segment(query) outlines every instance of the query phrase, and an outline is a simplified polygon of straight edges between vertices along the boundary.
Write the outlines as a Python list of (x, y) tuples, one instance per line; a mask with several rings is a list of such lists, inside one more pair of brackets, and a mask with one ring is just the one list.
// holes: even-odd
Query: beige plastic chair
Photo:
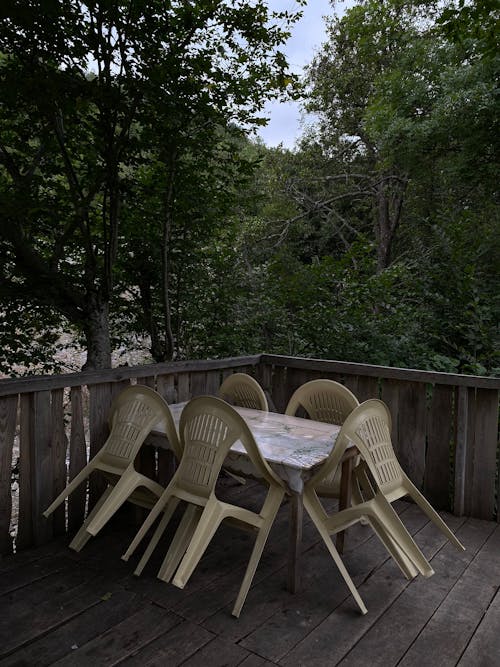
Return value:
[(99, 470), (105, 475), (108, 485), (69, 545), (73, 550), (80, 551), (91, 537), (95, 536), (125, 501), (130, 501), (140, 506), (151, 508), (164, 491), (164, 487), (135, 470), (134, 461), (145, 439), (154, 425), (163, 420), (168, 438), (175, 455), (180, 460), (181, 450), (174, 422), (168, 405), (160, 395), (151, 388), (139, 384), (125, 388), (113, 401), (110, 411), (110, 434), (100, 451), (96, 455), (74, 478), (43, 513), (46, 518), (95, 470)]
[[(393, 449), (390, 436), (391, 428), (391, 419), (389, 410), (385, 403), (376, 399), (372, 399), (363, 404), (373, 415), (370, 423), (365, 426), (362, 435), (358, 434), (359, 441), (364, 443), (364, 447), (360, 451), (362, 462), (355, 472), (364, 498), (372, 497), (379, 490), (383, 493), (385, 500), (391, 503), (407, 495), (423, 510), (428, 517), (455, 547), (460, 550), (466, 549), (426, 499), (418, 490), (401, 468)], [(379, 434), (376, 428), (383, 424), (384, 428), (383, 434)]]
[[(123, 556), (127, 561), (157, 517), (164, 513), (134, 574), (140, 574), (156, 546), (179, 502), (184, 501), (189, 503), (158, 573), (160, 580), (170, 581), (179, 588), (184, 588), (221, 522), (226, 518), (242, 527), (253, 529), (257, 534), (253, 550), (232, 613), (238, 618), (245, 600), (270, 529), (285, 493), (284, 485), (262, 457), (249, 428), (241, 416), (229, 405), (219, 398), (202, 396), (191, 400), (182, 412), (179, 430), (184, 453), (177, 471)], [(270, 487), (260, 512), (254, 512), (235, 505), (220, 501), (215, 495), (215, 485), (223, 462), (230, 448), (237, 441), (241, 441), (251, 461)]]
[(234, 405), (269, 412), (267, 399), (263, 390), (257, 381), (250, 375), (243, 373), (234, 373), (225, 379), (219, 389), (218, 394), (219, 397)]
[[(308, 382), (300, 386), (291, 397), (285, 411), (286, 415), (294, 416), (300, 408), (304, 409), (310, 419), (327, 423), (342, 425), (347, 417), (359, 404), (358, 398), (346, 387), (335, 381), (327, 379), (316, 379)], [(319, 496), (338, 498), (340, 494), (341, 467), (337, 467), (328, 478), (323, 479), (322, 483), (316, 488), (316, 492)], [(354, 496), (358, 499), (357, 495), (353, 486)]]
[[(232, 405), (269, 412), (267, 399), (263, 390), (257, 381), (251, 376), (245, 373), (234, 373), (225, 379), (219, 389), (218, 396)], [(224, 473), (230, 476), (241, 484), (246, 484), (246, 479), (224, 468)]]
[[(307, 483), (304, 490), (304, 505), (321, 535), (328, 549), (362, 612), (366, 614), (366, 609), (330, 537), (365, 517), (407, 578), (411, 579), (419, 572), (426, 577), (432, 576), (434, 571), (404, 526), (388, 500), (397, 489), (409, 489), (411, 484), (402, 471), (395, 456), (390, 439), (390, 415), (385, 405), (377, 399), (370, 399), (353, 410), (344, 422), (332, 452), (321, 468)], [(371, 489), (371, 497), (363, 497), (362, 502), (329, 516), (318, 499), (317, 488), (321, 488), (324, 479), (329, 478), (338, 466), (349, 442), (356, 446), (373, 479), (371, 484), (367, 487), (368, 475), (362, 475), (362, 488), (366, 495)], [(455, 537), (440, 518), (436, 515), (452, 540), (459, 544)], [(395, 496), (401, 497), (402, 493)]]

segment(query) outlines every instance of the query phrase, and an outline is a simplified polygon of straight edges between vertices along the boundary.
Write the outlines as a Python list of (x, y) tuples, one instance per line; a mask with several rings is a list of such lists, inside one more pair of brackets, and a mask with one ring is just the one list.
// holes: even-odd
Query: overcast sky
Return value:
[[(311, 62), (312, 58), (326, 39), (325, 24), (322, 16), (331, 14), (332, 10), (329, 0), (308, 0), (307, 4), (303, 9), (303, 18), (294, 26), (292, 35), (283, 49), (287, 56), (292, 71), (301, 74), (305, 65)], [(264, 128), (260, 129), (259, 134), (267, 145), (276, 146), (281, 143), (287, 148), (293, 148), (294, 144), (300, 133), (300, 105), (296, 103), (275, 103), (266, 105), (266, 116), (270, 118), (269, 124)], [(294, 11), (297, 7), (295, 0), (269, 0), (270, 9)], [(338, 2), (336, 12), (341, 13), (354, 2)]]

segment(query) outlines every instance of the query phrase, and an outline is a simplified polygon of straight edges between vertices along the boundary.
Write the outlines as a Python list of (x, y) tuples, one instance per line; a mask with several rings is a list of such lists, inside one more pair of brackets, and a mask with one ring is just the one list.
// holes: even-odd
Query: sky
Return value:
[[(332, 14), (332, 10), (329, 0), (308, 0), (307, 5), (302, 8), (303, 15), (299, 22), (294, 25), (290, 39), (282, 49), (287, 56), (292, 71), (299, 74), (303, 73), (304, 66), (308, 64), (326, 40), (325, 22), (323, 16)], [(268, 146), (276, 146), (282, 143), (285, 148), (292, 148), (301, 133), (300, 120), (301, 116), (300, 103), (296, 102), (280, 103), (267, 103), (264, 114), (271, 119), (267, 126), (261, 129), (258, 134)], [(269, 8), (277, 10), (287, 10), (292, 11), (297, 9), (297, 3), (293, 0), (269, 0)], [(354, 2), (338, 2), (336, 9), (336, 13), (341, 13)]]

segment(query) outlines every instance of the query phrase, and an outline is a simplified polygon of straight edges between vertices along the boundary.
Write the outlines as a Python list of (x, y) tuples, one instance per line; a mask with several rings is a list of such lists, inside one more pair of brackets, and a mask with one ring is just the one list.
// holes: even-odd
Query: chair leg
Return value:
[[(167, 494), (168, 488), (167, 489), (158, 500), (151, 510), (140, 528), (133, 539), (125, 553), (121, 556), (122, 560), (127, 561), (134, 552), (145, 535), (171, 498), (170, 492)], [(173, 505), (172, 513), (179, 501), (178, 499), (172, 498), (172, 502), (176, 503)]]
[[(377, 507), (375, 497), (368, 501), (363, 501), (359, 504), (353, 506), (338, 512), (323, 520), (328, 534), (332, 535), (352, 524), (357, 522), (361, 522), (361, 519), (366, 517), (368, 522), (389, 553), (394, 559), (406, 578), (413, 579), (418, 573), (414, 563), (400, 547), (398, 541), (393, 538), (389, 528), (385, 525), (380, 516), (383, 511)], [(320, 503), (314, 503), (314, 497), (311, 502), (312, 502), (318, 517), (321, 516), (316, 505), (320, 506)], [(391, 511), (393, 512), (393, 508), (389, 505)], [(402, 529), (404, 530), (403, 524), (400, 524)]]
[[(168, 502), (162, 517), (151, 539), (134, 572), (136, 576), (140, 575), (151, 556), (167, 526), (179, 502), (178, 498), (172, 497), (169, 502)], [(122, 556), (124, 560), (126, 559)]]
[(81, 550), (92, 536), (87, 530), (87, 527), (89, 523), (98, 513), (112, 491), (113, 486), (108, 485), (89, 514), (84, 521), (81, 527), (75, 535), (69, 545), (70, 548), (78, 552)]
[(394, 560), (406, 578), (410, 580), (414, 579), (417, 575), (418, 571), (411, 560), (408, 557), (405, 552), (400, 549), (397, 544), (388, 534), (376, 518), (370, 517), (369, 523), (376, 534), (390, 555)]
[(356, 602), (362, 614), (366, 614), (367, 610), (365, 605), (339, 555), (324, 524), (316, 513), (314, 508), (309, 501), (307, 495), (304, 495), (304, 505), (330, 553), (338, 569)]
[(116, 512), (126, 501), (136, 487), (136, 483), (135, 475), (130, 475), (125, 472), (119, 479), (107, 499), (107, 502), (102, 506), (98, 512), (87, 525), (87, 530), (90, 534), (95, 536), (111, 518)]
[(380, 492), (376, 497), (377, 518), (389, 536), (413, 563), (420, 573), (425, 577), (429, 577), (434, 574), (434, 570), (421, 551), (394, 510), (392, 506)]
[[(352, 505), (358, 505), (364, 502), (365, 499), (362, 492), (362, 489), (368, 494), (366, 499), (374, 497), (374, 492), (364, 469), (363, 464), (359, 462), (359, 458), (354, 469), (352, 477), (352, 494), (351, 501)], [(370, 523), (366, 517), (361, 517), (360, 522), (364, 527)]]
[(230, 477), (237, 481), (240, 485), (245, 485), (247, 480), (243, 477), (236, 474), (224, 468), (223, 467), (223, 472)]
[(195, 505), (189, 504), (186, 509), (172, 541), (158, 573), (158, 578), (166, 582), (169, 582), (182, 559), (188, 547), (202, 513), (202, 508)]
[(465, 547), (458, 539), (422, 494), (412, 485), (413, 488), (407, 492), (426, 514), (429, 518), (457, 549), (465, 551)]
[(213, 502), (209, 501), (203, 511), (197, 526), (187, 550), (182, 560), (172, 581), (172, 584), (182, 589), (187, 583), (199, 561), (203, 555), (218, 527), (223, 517), (223, 515), (217, 501)]
[(72, 480), (71, 480), (65, 488), (55, 499), (47, 508), (43, 513), (44, 518), (48, 518), (49, 516), (66, 498), (69, 495), (89, 476), (90, 472), (87, 465)]
[(266, 519), (263, 523), (257, 535), (255, 542), (247, 567), (234, 607), (232, 611), (232, 615), (238, 618), (246, 598), (258, 565), (271, 528), (282, 501), (283, 493), (276, 494), (276, 496), (265, 510)]

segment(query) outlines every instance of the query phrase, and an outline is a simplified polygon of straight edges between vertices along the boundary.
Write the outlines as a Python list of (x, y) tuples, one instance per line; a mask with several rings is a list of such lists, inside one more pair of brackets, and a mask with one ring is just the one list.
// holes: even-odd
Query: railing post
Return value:
[(465, 488), (467, 449), (468, 423), (468, 388), (465, 386), (458, 386), (456, 430), (455, 465), (454, 486), (454, 495), (453, 510), (455, 515), (460, 516), (464, 515), (465, 499)]

